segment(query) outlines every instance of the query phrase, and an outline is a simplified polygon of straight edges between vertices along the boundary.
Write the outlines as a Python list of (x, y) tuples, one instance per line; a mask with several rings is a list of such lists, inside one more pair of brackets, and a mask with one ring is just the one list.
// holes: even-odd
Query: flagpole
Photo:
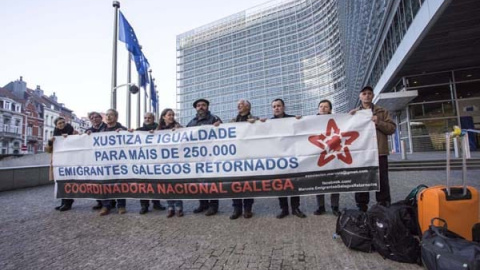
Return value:
[(111, 92), (111, 108), (116, 109), (117, 101), (117, 93), (115, 88), (117, 85), (117, 50), (118, 28), (118, 10), (120, 7), (120, 2), (118, 1), (113, 1), (114, 13), (114, 25), (113, 46), (112, 67), (112, 84), (111, 89), (113, 89)]
[[(157, 98), (156, 107), (156, 111), (159, 116), (159, 94), (158, 90), (156, 90), (156, 98), (157, 96), (156, 100)], [(156, 86), (155, 84), (155, 89), (157, 89), (157, 84)]]
[[(139, 72), (138, 74), (137, 72), (138, 76), (138, 84), (140, 89), (138, 94), (137, 101), (137, 123), (138, 127), (140, 127), (142, 123), (141, 120), (142, 115), (141, 114), (141, 92), (142, 94), (141, 87), (141, 80)], [(142, 46), (140, 44), (139, 47), (140, 51), (142, 50)]]
[[(126, 126), (129, 128), (131, 128), (131, 94), (129, 90), (129, 88), (126, 92), (127, 94), (126, 98), (127, 108), (127, 115)], [(130, 84), (131, 82), (131, 65), (132, 57), (130, 51), (128, 54), (127, 77), (127, 83)]]
[[(148, 100), (148, 104), (149, 112), (152, 112), (152, 93), (150, 92)], [(149, 78), (151, 79), (150, 82), (152, 84), (154, 83), (154, 80), (152, 76), (152, 69), (149, 69), (149, 76), (150, 74)], [(152, 86), (152, 85), (150, 85), (150, 89)]]

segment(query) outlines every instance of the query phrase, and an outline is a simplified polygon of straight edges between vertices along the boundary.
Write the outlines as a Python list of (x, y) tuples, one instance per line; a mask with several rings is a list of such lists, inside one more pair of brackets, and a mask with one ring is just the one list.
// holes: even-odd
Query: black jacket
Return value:
[(203, 118), (199, 118), (198, 115), (193, 118), (187, 125), (187, 127), (191, 127), (205, 125), (211, 125), (218, 121), (220, 121), (220, 123), (222, 123), (221, 119), (217, 116), (210, 113), (210, 111), (207, 111), (207, 113), (205, 117)]
[(245, 122), (249, 120), (249, 119), (253, 119), (257, 120), (260, 118), (253, 116), (250, 112), (246, 115), (241, 115), (239, 114), (235, 117), (237, 118), (232, 119), (231, 123), (232, 122)]
[(103, 121), (99, 126), (98, 128), (94, 128), (93, 126), (87, 129), (86, 131), (91, 131), (91, 133), (96, 133), (102, 131), (104, 128), (105, 130), (106, 125)]
[(143, 126), (136, 129), (138, 131), (145, 131), (156, 130), (158, 126), (158, 124), (154, 122), (153, 124), (149, 125), (143, 124)]
[(128, 129), (122, 125), (121, 125), (118, 121), (114, 127), (109, 127), (105, 124), (104, 128), (98, 132), (101, 132), (116, 131), (117, 129), (126, 130)]
[(283, 117), (280, 117), (274, 116), (270, 119), (278, 119), (285, 118), (296, 117), (294, 115), (290, 115), (286, 113), (285, 112)]
[[(71, 135), (73, 135), (74, 130), (73, 126), (70, 125), (72, 124), (66, 123), (64, 128), (60, 130), (61, 129), (55, 128), (54, 127), (53, 136), (60, 136), (64, 134)], [(53, 142), (52, 140), (48, 140), (48, 144), (49, 146), (53, 146)]]

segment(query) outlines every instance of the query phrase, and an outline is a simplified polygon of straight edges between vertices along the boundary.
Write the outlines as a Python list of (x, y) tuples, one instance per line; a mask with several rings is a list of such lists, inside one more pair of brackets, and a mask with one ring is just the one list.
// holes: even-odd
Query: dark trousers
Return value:
[[(339, 207), (339, 194), (337, 193), (330, 195), (331, 199), (331, 207)], [(323, 195), (318, 195), (316, 196), (317, 204), (318, 208), (325, 207), (325, 195), (321, 194)]]
[(241, 211), (243, 209), (251, 211), (253, 203), (254, 203), (254, 199), (232, 199), (233, 203), (232, 206), (236, 209), (240, 210)]
[[(126, 206), (126, 199), (117, 199), (117, 208), (125, 208)], [(110, 209), (112, 208), (112, 201), (115, 201), (113, 200), (102, 200), (102, 206), (107, 208)]]
[(61, 201), (61, 205), (63, 205), (72, 206), (72, 205), (74, 201), (73, 199), (62, 199)]
[[(389, 185), (388, 172), (388, 155), (379, 156), (379, 169), (380, 191), (376, 193), (376, 201), (382, 203), (386, 202), (391, 203), (390, 189)], [(355, 200), (357, 204), (368, 204), (370, 199), (369, 192), (361, 192), (359, 193), (355, 193)]]
[(205, 209), (206, 209), (210, 207), (215, 209), (218, 210), (219, 206), (219, 200), (199, 200), (200, 206), (201, 207)]
[[(141, 207), (146, 207), (148, 208), (150, 204), (150, 200), (140, 200)], [(155, 205), (159, 206), (161, 205), (160, 200), (152, 200), (152, 204)]]
[[(290, 204), (292, 209), (296, 209), (299, 208), (300, 204), (300, 197), (298, 196), (293, 196), (291, 197), (290, 198)], [(287, 210), (288, 212), (288, 197), (280, 197), (279, 200), (280, 208), (283, 210)]]

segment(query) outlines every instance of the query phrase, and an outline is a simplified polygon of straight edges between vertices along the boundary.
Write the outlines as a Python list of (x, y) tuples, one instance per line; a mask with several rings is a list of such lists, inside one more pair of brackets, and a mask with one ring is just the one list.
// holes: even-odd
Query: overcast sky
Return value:
[[(35, 89), (39, 84), (48, 96), (55, 92), (61, 102), (74, 111), (80, 117), (93, 110), (104, 111), (110, 106), (110, 93), (112, 66), (113, 22), (114, 11), (111, 0), (2, 0), (0, 11), (0, 31), (2, 38), (0, 49), (0, 87), (23, 76), (28, 88)], [(121, 10), (134, 29), (145, 54), (149, 61), (160, 93), (160, 108), (170, 107), (175, 108), (176, 77), (176, 39), (177, 35), (238, 12), (251, 8), (269, 1), (263, 0), (122, 0)], [(126, 82), (126, 64), (128, 55), (124, 43), (119, 43), (118, 50), (119, 63), (118, 68), (118, 85)], [(124, 110), (125, 88), (119, 90), (119, 101), (120, 121), (124, 122)]]

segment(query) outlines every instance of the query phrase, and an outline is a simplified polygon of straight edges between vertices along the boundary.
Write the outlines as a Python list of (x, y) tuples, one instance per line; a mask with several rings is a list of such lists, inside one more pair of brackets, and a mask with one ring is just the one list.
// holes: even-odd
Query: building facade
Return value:
[[(23, 141), (22, 129), (24, 125), (24, 116), (22, 113), (22, 104), (9, 97), (5, 95), (0, 95), (0, 155), (15, 155), (21, 153), (21, 148)], [(4, 92), (0, 90), (0, 93)]]
[(62, 103), (59, 103), (55, 93), (49, 96), (45, 95), (43, 90), (38, 85), (35, 90), (27, 88), (26, 83), (21, 76), (20, 79), (10, 82), (4, 88), (0, 88), (0, 157), (5, 155), (32, 154), (43, 152), (48, 140), (53, 136), (53, 131), (55, 127), (54, 120), (58, 117), (64, 117), (78, 132), (83, 133), (89, 126), (90, 122), (85, 119), (78, 118), (75, 114)]
[[(476, 15), (480, 10), (480, 1), (474, 0), (453, 1), (449, 0), (277, 0), (233, 15), (177, 36), (177, 107), (180, 121), (184, 124), (195, 115), (192, 102), (200, 97), (210, 99), (212, 111), (223, 119), (231, 119), (236, 113), (236, 101), (243, 97), (253, 102), (253, 114), (263, 117), (271, 116), (270, 102), (276, 98), (284, 98), (288, 113), (304, 115), (314, 114), (319, 100), (326, 98), (332, 100), (335, 113), (348, 111), (359, 105), (358, 92), (365, 84), (374, 87), (375, 98), (374, 103), (389, 110), (397, 122), (397, 132), (389, 138), (392, 151), (399, 152), (403, 141), (407, 151), (442, 151), (446, 148), (445, 135), (455, 124), (465, 129), (480, 129), (480, 81), (478, 76), (480, 59), (480, 22)], [(470, 136), (471, 151), (480, 147), (480, 139), (473, 132)]]
[(232, 118), (237, 114), (236, 103), (239, 99), (248, 99), (252, 104), (252, 113), (263, 118), (272, 116), (271, 101), (276, 98), (284, 99), (288, 113), (304, 115), (315, 114), (319, 100), (325, 98), (333, 101), (336, 112), (347, 112), (348, 102), (346, 93), (344, 61), (341, 44), (337, 0), (286, 0), (271, 2), (236, 14), (177, 36), (177, 112), (181, 123), (185, 124), (196, 114), (192, 104), (197, 98), (207, 98), (210, 102), (212, 112), (221, 117), (224, 121)]

